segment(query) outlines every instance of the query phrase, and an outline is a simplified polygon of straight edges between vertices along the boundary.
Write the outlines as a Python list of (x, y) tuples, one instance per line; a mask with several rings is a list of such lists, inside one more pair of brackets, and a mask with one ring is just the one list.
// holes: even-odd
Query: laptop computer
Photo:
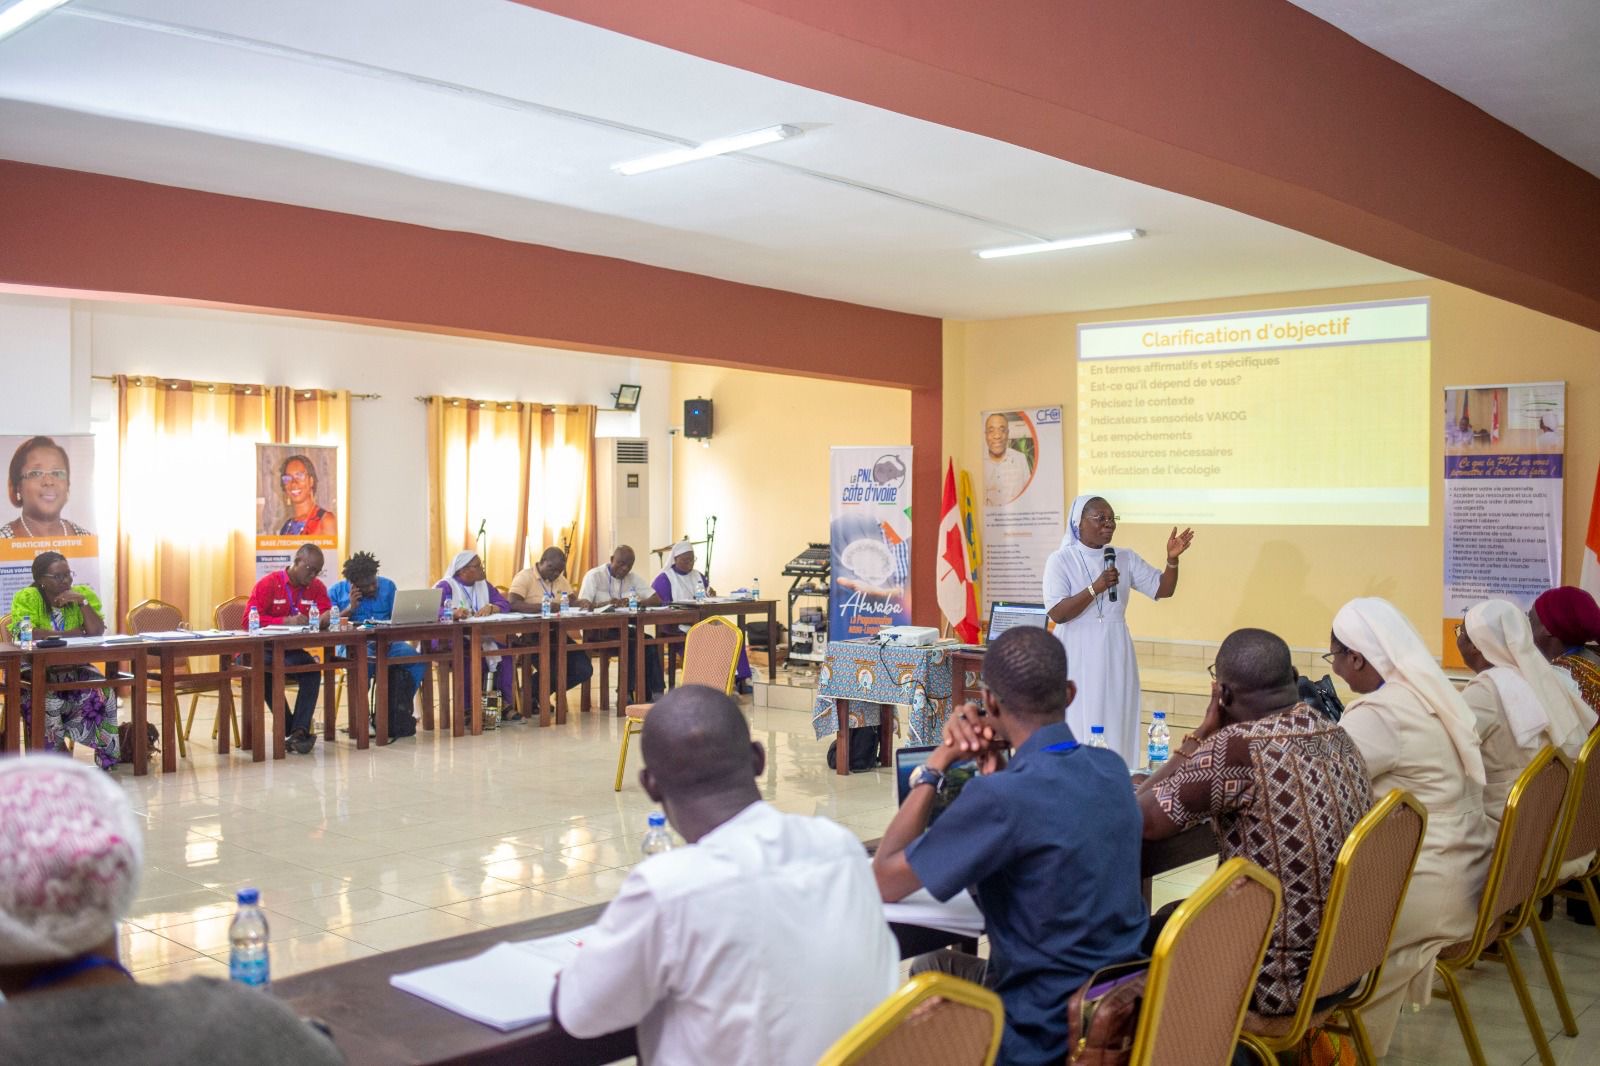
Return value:
[[(933, 745), (921, 746), (907, 746), (897, 749), (894, 754), (898, 803), (903, 805), (911, 790), (910, 778), (913, 772), (925, 763), (930, 753), (937, 748)], [(975, 765), (970, 759), (953, 764), (947, 772), (945, 790), (935, 802), (934, 808), (930, 815), (929, 825), (939, 817), (959, 792), (960, 786), (975, 773)]]
[(1003, 632), (1016, 626), (1029, 626), (1047, 628), (1048, 614), (1044, 604), (997, 601), (992, 606), (985, 642), (991, 642)]
[(397, 591), (389, 623), (395, 625), (412, 625), (438, 622), (443, 594), (442, 590), (435, 588), (428, 589)]

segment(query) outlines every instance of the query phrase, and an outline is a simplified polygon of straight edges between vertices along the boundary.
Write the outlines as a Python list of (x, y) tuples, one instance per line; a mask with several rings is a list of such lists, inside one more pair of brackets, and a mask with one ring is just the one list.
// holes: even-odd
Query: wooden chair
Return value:
[(1129, 1066), (1225, 1066), (1230, 1063), (1241, 1026), (1281, 905), (1281, 888), (1276, 878), (1246, 859), (1236, 858), (1224, 862), (1211, 877), (1176, 909), (1160, 935), (1152, 957)]
[(1470, 939), (1444, 949), (1434, 967), (1453, 1009), (1473, 1066), (1488, 1066), (1457, 975), (1484, 958), (1504, 963), (1542, 1064), (1553, 1066), (1554, 1059), (1512, 942), (1537, 917), (1538, 894), (1548, 854), (1557, 831), (1571, 770), (1565, 756), (1548, 746), (1541, 751), (1519, 777), (1511, 791), (1492, 855), (1482, 894), (1476, 926)]
[[(1600, 730), (1588, 736), (1574, 764), (1559, 825), (1553, 840), (1544, 878), (1535, 896), (1541, 900), (1556, 893), (1584, 899), (1586, 889), (1592, 913), (1600, 913), (1600, 907), (1595, 906), (1594, 878), (1600, 863), (1595, 851), (1600, 845), (1600, 759), (1595, 753), (1600, 744)], [(1541, 920), (1530, 920), (1529, 928), (1566, 1034), (1575, 1037), (1579, 1030)], [(1558, 886), (1573, 878), (1573, 869), (1580, 886), (1577, 890), (1560, 890)]]
[[(1394, 789), (1353, 827), (1338, 855), (1324, 908), (1318, 939), (1309, 964), (1301, 999), (1293, 1016), (1268, 1016), (1247, 1012), (1240, 1040), (1264, 1066), (1276, 1066), (1276, 1054), (1296, 1047), (1308, 1031), (1338, 1017), (1343, 1023), (1330, 1026), (1350, 1032), (1363, 1066), (1374, 1066), (1377, 1060), (1358, 1012), (1375, 994), (1392, 934), (1419, 854), (1427, 822), (1426, 812), (1408, 792)], [(1349, 996), (1322, 1010), (1314, 1009), (1317, 999), (1330, 996), (1356, 985)]]
[[(191, 701), (186, 721), (177, 731), (179, 753), (183, 758), (188, 756), (188, 742), (200, 695), (215, 690), (218, 698), (217, 720), (214, 724), (213, 737), (225, 715), (232, 719), (235, 744), (240, 738), (237, 711), (232, 698), (232, 673), (222, 661), (215, 673), (196, 675), (191, 669), (188, 657), (174, 659), (174, 681), (176, 695), (190, 695)], [(177, 630), (188, 628), (180, 608), (152, 597), (129, 609), (125, 617), (124, 631), (131, 634)], [(159, 690), (164, 677), (158, 665), (147, 669), (147, 679), (151, 686)]]
[[(692, 626), (685, 640), (684, 670), (683, 683), (705, 685), (731, 694), (743, 637), (738, 627), (722, 616), (711, 616)], [(630, 704), (627, 709), (615, 783), (615, 792), (621, 790), (630, 737), (642, 731), (644, 720), (653, 704)]]
[(882, 1002), (834, 1043), (818, 1061), (818, 1066), (992, 1066), (997, 1056), (1004, 1023), (1003, 1005), (995, 993), (976, 984), (942, 973), (919, 973)]

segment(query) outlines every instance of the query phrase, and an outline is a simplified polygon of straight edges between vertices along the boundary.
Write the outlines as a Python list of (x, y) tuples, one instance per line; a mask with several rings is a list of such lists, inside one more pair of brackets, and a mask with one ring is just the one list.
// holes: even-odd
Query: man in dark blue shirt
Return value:
[[(1014, 1066), (1063, 1062), (1068, 1049), (1067, 999), (1098, 967), (1137, 957), (1148, 919), (1140, 890), (1141, 817), (1127, 769), (1113, 751), (1078, 746), (1062, 716), (1075, 695), (1062, 646), (1044, 628), (1020, 627), (1006, 631), (990, 645), (985, 658), (983, 708), (967, 703), (947, 721), (941, 743), (914, 778), (911, 793), (883, 835), (873, 863), (882, 898), (893, 902), (922, 887), (943, 901), (971, 885), (986, 919), (991, 955), (981, 978), (1001, 995), (1007, 1015), (999, 1062)], [(975, 759), (980, 774), (969, 781), (934, 826), (926, 827), (945, 773), (957, 761)], [(963, 975), (980, 973), (980, 960), (971, 959)]]

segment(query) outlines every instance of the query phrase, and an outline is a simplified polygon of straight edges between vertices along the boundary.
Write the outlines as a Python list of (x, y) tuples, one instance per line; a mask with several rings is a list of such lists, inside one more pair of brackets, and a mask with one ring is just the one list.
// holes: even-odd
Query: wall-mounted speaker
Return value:
[(713, 431), (713, 403), (711, 399), (698, 398), (684, 401), (684, 430), (686, 438), (701, 440), (712, 438)]

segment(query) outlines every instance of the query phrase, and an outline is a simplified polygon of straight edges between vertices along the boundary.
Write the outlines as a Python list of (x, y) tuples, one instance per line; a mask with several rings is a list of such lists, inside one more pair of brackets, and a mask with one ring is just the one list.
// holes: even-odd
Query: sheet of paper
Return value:
[(391, 976), (391, 985), (470, 1019), (504, 1032), (548, 1021), (552, 1015), (551, 1001), (560, 965), (542, 955), (510, 943), (501, 943), (477, 956)]
[(567, 965), (575, 959), (585, 940), (595, 928), (594, 924), (564, 933), (542, 938), (518, 942), (514, 946), (554, 964), (558, 969)]
[(925, 889), (920, 889), (900, 901), (883, 905), (886, 919), (893, 923), (920, 926), (974, 937), (981, 934), (985, 927), (984, 917), (970, 893), (964, 890), (946, 902), (940, 903)]
[[(183, 630), (174, 630), (172, 631), (149, 631), (127, 639), (140, 639), (160, 641), (196, 640), (197, 634)], [(117, 640), (125, 638), (108, 638), (108, 643)]]

